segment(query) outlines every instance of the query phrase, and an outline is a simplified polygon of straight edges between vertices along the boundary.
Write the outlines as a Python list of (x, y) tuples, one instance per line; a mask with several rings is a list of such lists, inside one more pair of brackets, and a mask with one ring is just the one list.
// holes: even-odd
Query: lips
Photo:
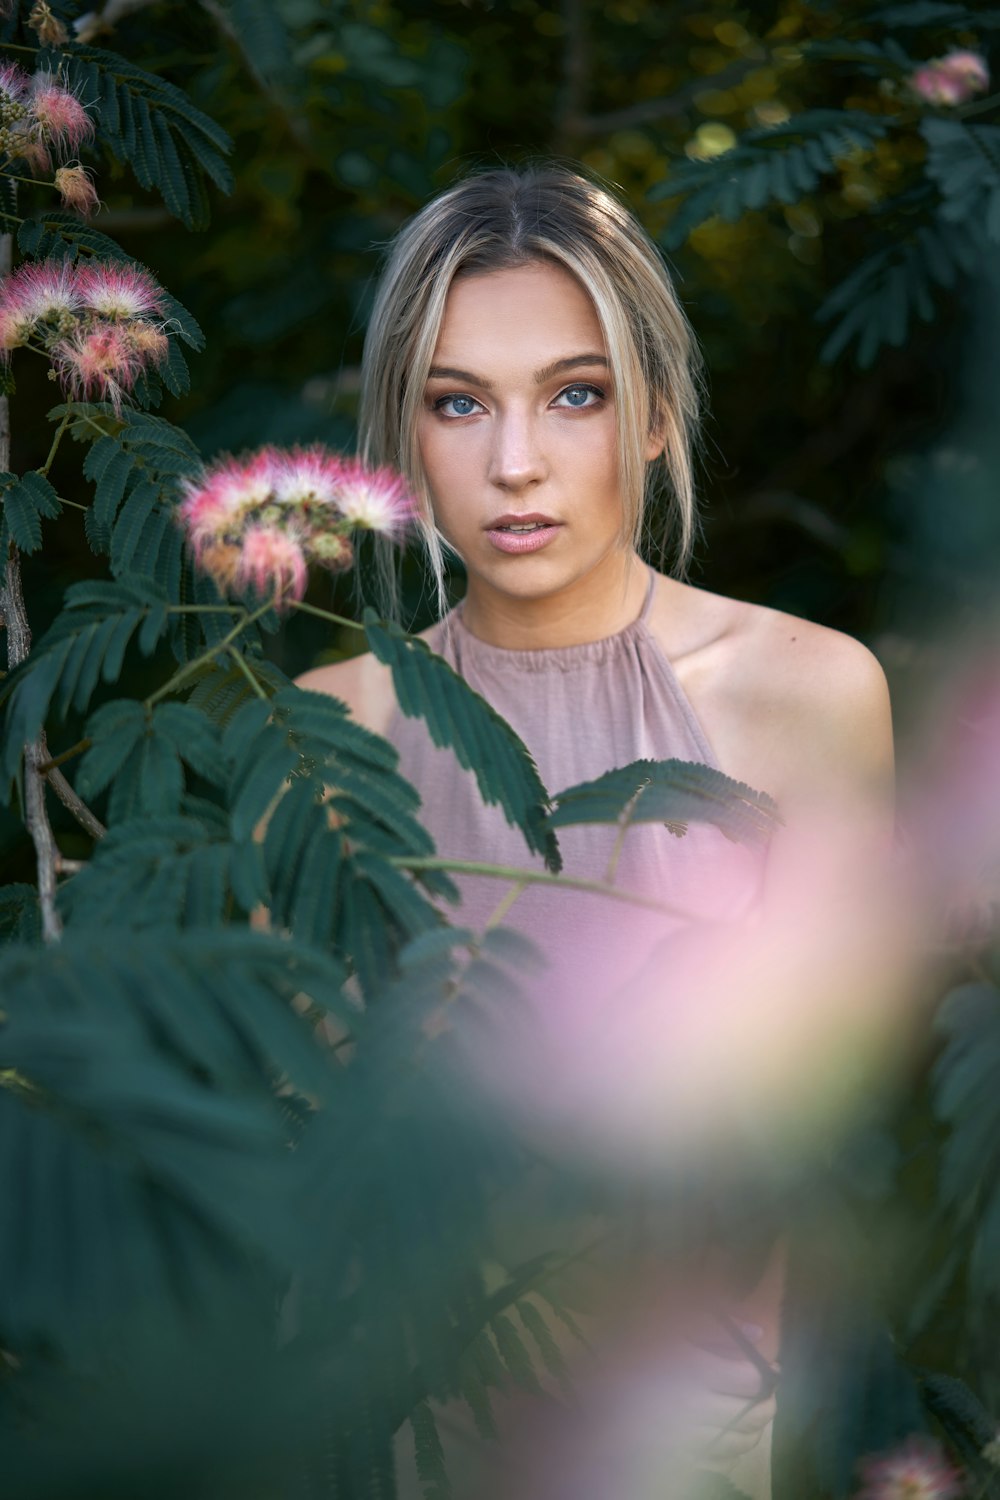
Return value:
[(521, 529), (534, 526), (555, 526), (560, 524), (551, 517), (542, 513), (528, 513), (522, 514), (506, 513), (490, 521), (485, 528), (489, 532), (500, 530)]
[(496, 549), (510, 555), (534, 552), (547, 545), (558, 536), (562, 528), (560, 523), (541, 513), (531, 513), (519, 514), (507, 513), (492, 520), (485, 529), (488, 539)]

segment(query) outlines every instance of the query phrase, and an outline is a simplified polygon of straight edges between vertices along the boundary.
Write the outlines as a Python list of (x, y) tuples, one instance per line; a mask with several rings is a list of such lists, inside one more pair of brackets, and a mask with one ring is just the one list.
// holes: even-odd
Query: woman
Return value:
[[(892, 734), (885, 678), (862, 645), (827, 628), (693, 587), (682, 578), (695, 530), (691, 451), (699, 403), (693, 340), (660, 255), (633, 215), (605, 189), (558, 165), (474, 174), (433, 200), (397, 235), (378, 289), (364, 353), (361, 429), (365, 457), (406, 471), (421, 502), (423, 538), (440, 593), (445, 549), (459, 554), (469, 579), (463, 604), (426, 633), (427, 638), (522, 734), (551, 792), (643, 758), (701, 761), (775, 797), (789, 829), (805, 814), (833, 810), (826, 826), (852, 830), (844, 849), (885, 831)], [(400, 718), (387, 670), (369, 655), (307, 673), (300, 683), (344, 699), (362, 722), (399, 745), (402, 769), (422, 792), (425, 820), (444, 855), (526, 866), (526, 850), (495, 809), (486, 809), (451, 757), (431, 747), (420, 723)], [(614, 827), (567, 828), (561, 838), (567, 873), (618, 883), (695, 915), (735, 909), (758, 890), (762, 867), (728, 859), (729, 847), (713, 829), (692, 830), (683, 841), (650, 823), (619, 843)], [(691, 1352), (688, 1384), (704, 1396), (695, 1424), (713, 1429), (712, 1454), (750, 1494), (768, 1494), (767, 1438), (773, 1407), (754, 1362), (739, 1345)], [(648, 943), (647, 919), (615, 909), (616, 945), (593, 938), (609, 930), (607, 898), (531, 890), (504, 917), (537, 939), (574, 982), (585, 973), (596, 990)], [(639, 556), (648, 500), (665, 489), (675, 557), (671, 575), (650, 569)], [(773, 1276), (754, 1307), (749, 1334), (769, 1360), (778, 1354)], [(502, 893), (493, 882), (465, 879), (462, 923), (479, 927), (491, 919)]]

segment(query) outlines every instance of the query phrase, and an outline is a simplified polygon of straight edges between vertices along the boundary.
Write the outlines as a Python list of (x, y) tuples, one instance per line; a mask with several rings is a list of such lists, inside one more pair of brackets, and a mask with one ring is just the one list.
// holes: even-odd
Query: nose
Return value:
[(529, 412), (511, 410), (496, 417), (490, 456), (489, 478), (491, 483), (504, 490), (518, 492), (542, 482), (547, 474), (547, 464), (538, 427)]

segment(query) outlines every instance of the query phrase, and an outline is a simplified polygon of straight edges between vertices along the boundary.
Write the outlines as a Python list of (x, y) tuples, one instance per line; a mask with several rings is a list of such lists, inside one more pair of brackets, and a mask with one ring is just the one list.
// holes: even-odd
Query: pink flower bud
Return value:
[(98, 196), (90, 177), (82, 166), (67, 166), (58, 169), (55, 174), (55, 185), (61, 195), (63, 206), (87, 218), (99, 202)]
[(34, 31), (43, 45), (56, 47), (64, 45), (69, 39), (69, 34), (63, 22), (53, 14), (46, 0), (36, 0), (28, 16), (27, 23)]
[(109, 401), (116, 411), (120, 411), (125, 393), (130, 390), (143, 368), (143, 361), (135, 350), (126, 330), (114, 324), (100, 324), (88, 331), (79, 331), (56, 345), (52, 352), (54, 368), (70, 399), (101, 399)]

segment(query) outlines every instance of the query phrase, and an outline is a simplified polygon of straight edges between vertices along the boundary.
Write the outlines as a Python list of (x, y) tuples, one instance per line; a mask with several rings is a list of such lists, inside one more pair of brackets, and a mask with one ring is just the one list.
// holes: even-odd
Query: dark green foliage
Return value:
[(1000, 243), (1000, 126), (967, 124), (960, 121), (930, 117), (922, 122), (922, 133), (928, 145), (927, 172), (942, 196), (941, 217), (947, 222), (970, 222), (982, 224), (988, 241), (994, 244)]
[(868, 368), (884, 345), (901, 346), (909, 335), (914, 315), (928, 322), (935, 315), (933, 288), (953, 288), (961, 275), (973, 272), (981, 259), (980, 231), (976, 222), (956, 224), (939, 221), (915, 226), (910, 235), (875, 251), (833, 291), (816, 312), (818, 321), (840, 320), (821, 350), (822, 359), (833, 362), (851, 343), (856, 343), (858, 364)]
[(782, 125), (743, 133), (738, 146), (707, 162), (678, 162), (667, 178), (649, 191), (651, 202), (683, 195), (685, 200), (673, 214), (663, 241), (669, 249), (682, 244), (692, 230), (714, 213), (731, 222), (748, 210), (760, 209), (773, 202), (793, 204), (816, 189), (821, 177), (833, 170), (838, 160), (860, 146), (868, 146), (887, 133), (888, 120), (858, 111), (814, 110), (793, 117)]
[(972, 1305), (995, 1308), (1000, 1299), (1000, 1095), (995, 1084), (1000, 1063), (1000, 992), (988, 983), (969, 983), (953, 991), (941, 1007), (937, 1022), (947, 1041), (934, 1073), (934, 1100), (937, 1113), (950, 1125), (950, 1134), (942, 1153), (940, 1179), (942, 1206), (956, 1224), (973, 1226), (973, 1244), (968, 1269)]
[(41, 517), (53, 518), (60, 513), (59, 497), (43, 473), (31, 471), (20, 477), (10, 474), (0, 475), (0, 482), (3, 486), (2, 515), (0, 522), (0, 551), (5, 555), (11, 542), (23, 552), (31, 553), (38, 550), (42, 543)]
[(158, 189), (167, 208), (190, 229), (203, 228), (209, 221), (209, 203), (204, 181), (206, 176), (223, 192), (232, 192), (233, 178), (225, 157), (233, 150), (229, 135), (194, 105), (183, 92), (170, 83), (131, 64), (118, 55), (90, 46), (73, 46), (63, 57), (70, 84), (87, 97), (98, 101), (101, 137), (121, 161), (129, 162), (141, 187)]
[(159, 933), (126, 937), (120, 928), (112, 944), (106, 936), (70, 935), (55, 951), (6, 947), (0, 959), (6, 1023), (0, 1032), (0, 1091), (7, 1184), (33, 1211), (3, 1216), (0, 1245), (4, 1289), (0, 1320), (5, 1342), (43, 1337), (62, 1347), (91, 1337), (103, 1318), (130, 1298), (160, 1306), (174, 1298), (178, 1254), (193, 1278), (185, 1292), (196, 1301), (213, 1288), (215, 1254), (225, 1254), (235, 1273), (251, 1249), (279, 1259), (291, 1249), (292, 1205), (279, 1118), (270, 1101), (270, 1080), (276, 1075), (321, 1088), (329, 1066), (289, 1001), (300, 992), (322, 1007), (338, 1006), (342, 970), (319, 954), (255, 934), (188, 932), (182, 943)]
[(557, 873), (562, 862), (554, 835), (549, 831), (544, 817), (550, 801), (528, 750), (506, 722), (421, 640), (409, 637), (393, 624), (378, 620), (372, 611), (365, 611), (365, 625), (368, 642), (378, 659), (391, 667), (396, 698), (404, 715), (424, 718), (435, 744), (453, 749), (461, 766), (474, 772), (484, 802), (501, 805), (509, 823), (521, 829), (530, 850), (543, 855), (547, 868)]
[(554, 809), (547, 820), (555, 828), (585, 823), (663, 822), (682, 835), (689, 821), (709, 822), (734, 841), (757, 842), (772, 835), (780, 823), (775, 802), (766, 794), (758, 793), (709, 766), (675, 760), (661, 761), (638, 761), (613, 770), (588, 783), (566, 789), (553, 797)]
[(167, 629), (169, 616), (165, 598), (148, 583), (136, 584), (120, 581), (75, 584), (67, 593), (67, 607), (35, 646), (28, 661), (4, 683), (3, 698), (6, 704), (6, 741), (2, 775), (8, 782), (17, 769), (24, 743), (34, 738), (52, 710), (63, 718), (71, 707), (85, 711), (100, 680), (111, 683), (119, 677), (127, 648), (134, 640), (142, 654), (149, 656)]

